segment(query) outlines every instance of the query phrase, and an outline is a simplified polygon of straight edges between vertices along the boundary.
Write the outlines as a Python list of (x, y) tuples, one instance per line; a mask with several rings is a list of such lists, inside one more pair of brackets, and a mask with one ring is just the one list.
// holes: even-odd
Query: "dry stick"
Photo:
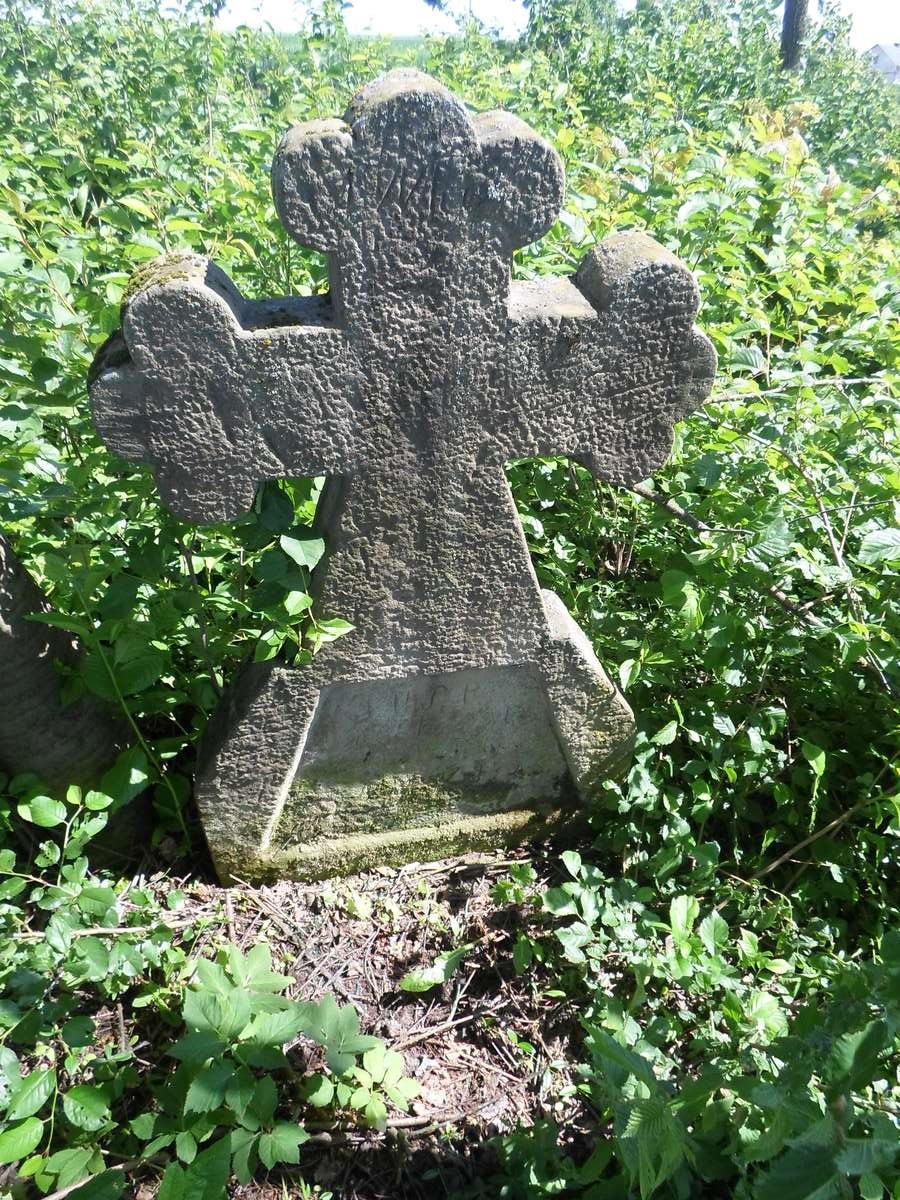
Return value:
[(264, 916), (271, 920), (277, 925), (290, 937), (294, 937), (297, 930), (284, 920), (274, 907), (264, 900), (248, 883), (237, 876), (233, 876), (236, 882), (247, 889), (243, 894)]
[[(127, 927), (95, 927), (76, 929), (69, 932), (69, 936), (73, 939), (90, 936), (118, 936), (153, 933), (162, 928), (175, 930), (187, 927), (192, 921), (168, 922), (164, 925), (150, 925)], [(46, 931), (31, 931), (29, 932), (20, 932), (15, 935), (18, 940), (42, 940), (47, 936)]]
[[(715, 532), (713, 528), (679, 505), (670, 498), (655, 492), (645, 484), (639, 483), (628, 489), (636, 494), (652, 502), (696, 532), (707, 533)], [(809, 626), (823, 629), (828, 628), (826, 624), (813, 614), (805, 610), (775, 585), (761, 586), (761, 590), (769, 595), (784, 609)]]
[(823, 379), (787, 382), (784, 386), (762, 389), (755, 391), (750, 390), (720, 393), (715, 394), (710, 398), (712, 402), (736, 400), (753, 400), (758, 398), (783, 395), (798, 388), (815, 388), (833, 386), (840, 388), (847, 385), (880, 384), (890, 387), (890, 382), (882, 376), (851, 377), (847, 376), (831, 376)]
[(225, 900), (224, 902), (227, 926), (229, 938), (232, 944), (236, 944), (237, 939), (236, 937), (234, 912), (232, 896), (232, 892), (230, 888), (225, 891)]
[(858, 811), (871, 801), (871, 797), (863, 801), (858, 802), (841, 813), (825, 826), (811, 834), (751, 876), (751, 880), (760, 880), (794, 857), (798, 853), (828, 834), (839, 828)]
[(62, 1198), (83, 1187), (90, 1181), (91, 1176), (85, 1176), (74, 1183), (55, 1191), (44, 1197), (44, 1200), (62, 1200)]
[(859, 491), (858, 487), (854, 486), (852, 497), (847, 509), (840, 541), (840, 550), (842, 554), (846, 546), (846, 543), (853, 514), (856, 509), (856, 501)]
[[(856, 802), (826, 825), (805, 838), (752, 875), (748, 881), (736, 876), (729, 876), (746, 886), (751, 883), (760, 881), (787, 861), (791, 860), (796, 854), (830, 833), (834, 832), (841, 827), (853, 816), (879, 798), (872, 793), (882, 778), (894, 765), (891, 761), (887, 761), (873, 781), (865, 798)], [(717, 912), (726, 906), (728, 902), (727, 898), (715, 906)], [(887, 793), (888, 798), (897, 796), (896, 792)]]
[(123, 1005), (120, 1001), (116, 1006), (117, 1027), (118, 1035), (119, 1049), (122, 1054), (127, 1053), (129, 1048), (128, 1038), (126, 1031)]
[[(493, 1102), (486, 1102), (473, 1109), (467, 1110), (461, 1109), (446, 1112), (388, 1119), (385, 1125), (385, 1130), (398, 1130), (417, 1131), (419, 1134), (470, 1118), (477, 1116)], [(304, 1128), (329, 1134), (364, 1133), (374, 1132), (365, 1128), (353, 1127), (348, 1128), (324, 1122), (306, 1122)]]
[[(147, 1158), (125, 1160), (107, 1169), (124, 1173), (130, 1174), (144, 1167), (165, 1164), (169, 1158), (163, 1154), (157, 1154)], [(73, 1183), (57, 1190), (45, 1196), (42, 1200), (62, 1200), (71, 1193), (83, 1187), (94, 1177), (89, 1175)]]
[(475, 1013), (463, 1017), (445, 1021), (422, 1031), (400, 1039), (392, 1043), (392, 1049), (404, 1049), (444, 1032), (478, 1019), (485, 1014)]

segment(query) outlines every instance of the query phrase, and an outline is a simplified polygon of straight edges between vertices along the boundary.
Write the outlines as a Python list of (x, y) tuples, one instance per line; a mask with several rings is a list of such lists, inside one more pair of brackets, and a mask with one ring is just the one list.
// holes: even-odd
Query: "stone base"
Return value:
[(222, 882), (290, 877), (307, 880), (511, 845), (545, 833), (573, 817), (606, 777), (620, 773), (629, 757), (634, 730), (630, 709), (602, 670), (586, 638), (554, 594), (544, 592), (546, 632), (525, 660), (487, 662), (452, 671), (390, 672), (374, 678), (354, 676), (350, 640), (327, 648), (306, 668), (291, 670), (277, 664), (251, 667), (237, 683), (205, 737), (196, 793), (214, 862)]
[(475, 668), (437, 675), (421, 675), (326, 685), (320, 692), (298, 768), (272, 839), (273, 846), (289, 841), (303, 843), (358, 833), (381, 834), (408, 829), (412, 835), (420, 828), (531, 807), (546, 809), (576, 801), (567, 764), (553, 729), (552, 718), (539, 671), (530, 665)]
[(580, 812), (516, 810), (370, 834), (356, 834), (273, 848), (264, 866), (252, 872), (256, 883), (286, 878), (310, 882), (330, 877), (352, 875), (378, 866), (397, 867), (413, 862), (431, 862), (471, 852), (481, 852), (516, 846), (534, 838), (548, 836), (564, 827), (574, 826), (584, 815)]

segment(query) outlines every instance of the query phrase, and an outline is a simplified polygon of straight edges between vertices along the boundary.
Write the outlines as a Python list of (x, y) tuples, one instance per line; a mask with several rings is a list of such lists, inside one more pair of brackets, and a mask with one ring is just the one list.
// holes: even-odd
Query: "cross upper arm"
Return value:
[(347, 471), (366, 445), (355, 437), (357, 389), (352, 386), (345, 332), (333, 327), (326, 298), (292, 298), (254, 302), (245, 300), (224, 273), (196, 255), (162, 261), (142, 280), (124, 306), (122, 334), (99, 357), (90, 390), (97, 427), (105, 441), (124, 457), (153, 465), (164, 502), (185, 519), (206, 522), (234, 519), (248, 509), (262, 479)]
[(567, 455), (581, 462), (598, 477), (627, 484), (649, 476), (670, 452), (674, 422), (688, 414), (709, 392), (715, 371), (715, 353), (707, 338), (692, 325), (700, 297), (690, 272), (676, 258), (643, 234), (626, 234), (609, 238), (587, 257), (575, 277), (513, 285), (504, 362), (498, 363), (498, 386), (487, 402), (494, 412), (485, 414), (506, 457)]

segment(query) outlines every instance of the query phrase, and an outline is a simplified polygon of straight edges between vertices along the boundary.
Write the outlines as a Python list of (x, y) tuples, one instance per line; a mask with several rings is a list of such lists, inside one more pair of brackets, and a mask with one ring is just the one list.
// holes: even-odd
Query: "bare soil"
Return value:
[[(406, 1071), (421, 1089), (409, 1113), (392, 1110), (385, 1132), (370, 1131), (351, 1118), (307, 1124), (314, 1137), (302, 1149), (296, 1176), (280, 1171), (249, 1186), (235, 1186), (230, 1194), (241, 1200), (269, 1200), (333, 1195), (334, 1200), (437, 1200), (441, 1197), (497, 1197), (499, 1184), (490, 1182), (498, 1164), (492, 1138), (551, 1117), (577, 1140), (582, 1118), (577, 1100), (563, 1098), (573, 1083), (567, 1069), (579, 1023), (571, 1006), (542, 990), (539, 970), (516, 975), (511, 951), (530, 906), (492, 898), (493, 885), (508, 878), (512, 859), (499, 854), (468, 856), (431, 864), (414, 864), (310, 885), (282, 881), (272, 886), (219, 888), (204, 882), (183, 881), (185, 919), (204, 916), (207, 928), (200, 941), (229, 939), (244, 949), (261, 942), (269, 944), (276, 968), (295, 979), (291, 994), (300, 999), (320, 999), (326, 992), (357, 1007), (363, 1032), (375, 1034), (404, 1056)], [(431, 966), (439, 953), (471, 942), (472, 947), (449, 982), (419, 995), (400, 990), (400, 980), (411, 970)], [(293, 1065), (302, 1072), (319, 1066), (315, 1048), (299, 1043), (288, 1051)], [(140, 1200), (149, 1200), (156, 1190), (148, 1180), (136, 1193)], [(531, 890), (536, 893), (548, 882), (538, 878)]]

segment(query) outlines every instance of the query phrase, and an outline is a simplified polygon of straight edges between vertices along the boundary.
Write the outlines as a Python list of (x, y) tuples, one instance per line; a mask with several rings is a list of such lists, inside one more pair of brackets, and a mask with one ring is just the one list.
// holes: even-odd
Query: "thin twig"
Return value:
[[(703, 533), (711, 533), (715, 530), (670, 498), (655, 492), (645, 484), (640, 483), (632, 486), (629, 490), (653, 503), (695, 531)], [(826, 624), (813, 614), (805, 610), (775, 585), (757, 585), (766, 594), (770, 596), (784, 609), (809, 626), (822, 629), (828, 628)]]
[(480, 1018), (483, 1014), (475, 1013), (458, 1018), (448, 1020), (419, 1032), (397, 1040), (392, 1045), (393, 1049), (404, 1049), (442, 1033), (471, 1022)]
[(231, 888), (226, 890), (224, 903), (229, 940), (233, 945), (237, 941), (235, 929), (235, 920)]
[(881, 376), (848, 377), (842, 376), (831, 376), (814, 380), (791, 381), (780, 387), (771, 387), (766, 389), (728, 392), (715, 394), (711, 397), (711, 402), (735, 400), (752, 400), (758, 398), (783, 395), (799, 388), (819, 388), (833, 386), (840, 389), (847, 385), (882, 384), (887, 387), (891, 386), (888, 380)]
[(263, 915), (271, 920), (283, 930), (289, 937), (293, 938), (297, 932), (296, 928), (292, 927), (277, 911), (274, 907), (260, 896), (258, 892), (254, 890), (252, 886), (234, 874), (233, 878), (236, 882), (246, 889), (243, 893), (244, 898), (250, 901)]
[[(76, 929), (69, 931), (68, 936), (73, 939), (81, 938), (89, 936), (119, 936), (145, 934), (153, 933), (160, 929), (175, 930), (187, 927), (192, 921), (172, 922), (164, 925), (148, 925), (128, 927), (95, 927)], [(29, 931), (27, 932), (17, 932), (15, 936), (17, 940), (43, 940), (47, 935), (45, 931)]]
[(118, 1002), (116, 1005), (116, 1010), (117, 1028), (119, 1049), (122, 1054), (127, 1053), (129, 1048), (124, 1016), (124, 1009), (122, 1003)]
[(851, 522), (856, 506), (856, 501), (859, 491), (858, 486), (854, 486), (853, 492), (850, 503), (848, 506), (839, 545), (842, 555), (845, 548)]
[[(426, 1114), (419, 1116), (410, 1116), (389, 1118), (384, 1125), (384, 1131), (393, 1130), (421, 1131), (432, 1127), (439, 1128), (477, 1116), (493, 1102), (486, 1102), (471, 1110), (459, 1109), (446, 1112)], [(332, 1135), (337, 1134), (375, 1132), (361, 1127), (350, 1127), (324, 1122), (305, 1122), (304, 1127), (308, 1130)]]

